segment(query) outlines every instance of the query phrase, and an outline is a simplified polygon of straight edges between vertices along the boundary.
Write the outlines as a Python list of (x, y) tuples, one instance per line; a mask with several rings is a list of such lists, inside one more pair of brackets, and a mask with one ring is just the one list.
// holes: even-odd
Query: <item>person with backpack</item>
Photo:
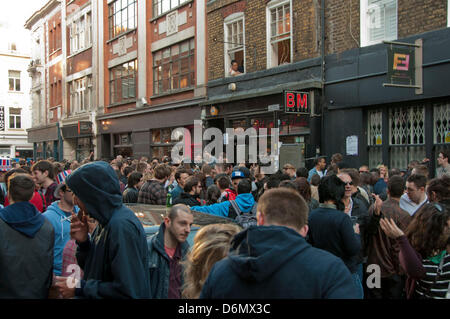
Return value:
[(193, 210), (214, 215), (233, 219), (245, 228), (249, 226), (248, 224), (256, 224), (256, 208), (257, 204), (254, 199), (251, 193), (252, 189), (251, 182), (247, 179), (242, 179), (237, 186), (237, 192), (238, 194), (235, 200), (226, 201), (224, 202), (206, 206), (196, 206), (191, 208)]

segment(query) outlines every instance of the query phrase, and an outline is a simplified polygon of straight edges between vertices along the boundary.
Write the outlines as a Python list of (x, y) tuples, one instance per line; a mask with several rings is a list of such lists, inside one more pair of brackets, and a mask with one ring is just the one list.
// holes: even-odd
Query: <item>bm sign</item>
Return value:
[(310, 106), (309, 93), (304, 92), (290, 91), (285, 91), (284, 94), (285, 113), (310, 113)]

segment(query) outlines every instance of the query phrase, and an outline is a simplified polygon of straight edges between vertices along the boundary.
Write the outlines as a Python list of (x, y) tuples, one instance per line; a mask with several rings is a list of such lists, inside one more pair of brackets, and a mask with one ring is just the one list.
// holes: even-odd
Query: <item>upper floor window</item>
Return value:
[(125, 32), (136, 28), (137, 24), (136, 5), (136, 0), (116, 0), (108, 5), (109, 7), (109, 14), (108, 18), (109, 22), (109, 35), (110, 39), (114, 38), (119, 35)]
[(91, 16), (91, 12), (88, 12), (80, 17), (69, 24), (70, 49), (70, 54), (73, 54), (85, 48), (90, 46), (92, 42), (92, 35)]
[(156, 17), (163, 14), (163, 13), (167, 12), (180, 5), (190, 0), (153, 0), (153, 17)]
[(133, 60), (110, 69), (110, 104), (124, 102), (128, 100), (132, 100), (136, 98), (136, 89), (137, 67), (137, 60)]
[(180, 43), (156, 52), (153, 55), (153, 59), (154, 63), (153, 68), (154, 75), (153, 79), (154, 83), (154, 93), (155, 95), (179, 89), (191, 87), (195, 85), (195, 43), (194, 38)]
[(17, 91), (17, 92), (21, 91), (20, 82), (20, 71), (16, 71), (10, 70), (8, 71), (9, 83), (9, 91)]
[(8, 49), (11, 51), (17, 51), (17, 47), (15, 42), (10, 42), (8, 45)]
[(244, 18), (243, 13), (238, 13), (230, 16), (225, 19), (224, 27), (225, 41), (225, 70), (226, 76), (233, 76), (238, 75), (244, 73), (245, 57), (245, 41), (244, 22)]
[(291, 23), (292, 25), (291, 16), (291, 8), (290, 1), (273, 0), (269, 3), (267, 8), (268, 22), (268, 33), (270, 36), (267, 43), (268, 51), (268, 67), (272, 67), (292, 62), (292, 40)]
[(9, 108), (9, 128), (12, 129), (20, 129), (21, 127), (21, 108)]
[(397, 39), (397, 0), (361, 0), (361, 46), (366, 46), (380, 43), (383, 41), (388, 41)]
[(92, 105), (92, 76), (87, 76), (80, 79), (73, 81), (69, 83), (70, 107), (71, 112), (76, 113), (85, 111), (90, 109)]

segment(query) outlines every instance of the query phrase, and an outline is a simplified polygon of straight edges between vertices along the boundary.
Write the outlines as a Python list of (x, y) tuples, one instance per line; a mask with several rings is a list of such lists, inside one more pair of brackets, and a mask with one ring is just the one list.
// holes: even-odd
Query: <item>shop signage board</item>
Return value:
[(291, 113), (310, 114), (310, 101), (308, 92), (290, 91), (284, 91), (284, 97), (285, 113)]

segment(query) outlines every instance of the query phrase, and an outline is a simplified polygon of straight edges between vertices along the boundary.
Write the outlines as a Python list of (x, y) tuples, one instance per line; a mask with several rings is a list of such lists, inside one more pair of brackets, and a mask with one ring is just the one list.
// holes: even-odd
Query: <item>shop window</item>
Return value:
[(9, 91), (14, 91), (21, 92), (20, 79), (21, 72), (19, 71), (10, 70), (8, 71), (9, 85)]
[(420, 161), (426, 157), (425, 148), (425, 108), (422, 106), (413, 106), (415, 107), (401, 108), (391, 108), (389, 112), (390, 147), (390, 168), (394, 168), (405, 169), (410, 161), (415, 160), (419, 160)]
[(137, 62), (138, 61), (134, 60), (115, 67), (110, 70), (110, 104), (118, 103), (123, 102), (135, 100), (136, 96), (136, 89), (137, 67)]
[(290, 1), (285, 1), (273, 0), (268, 5), (268, 19), (267, 17), (268, 25), (268, 33), (270, 37), (268, 40), (268, 68), (290, 63), (292, 62), (291, 55), (292, 40), (291, 25), (291, 6)]
[(361, 26), (361, 46), (367, 46), (383, 42), (397, 39), (397, 0), (361, 0), (361, 12), (360, 14), (361, 18), (360, 22)]
[(114, 38), (127, 31), (135, 29), (137, 25), (136, 0), (117, 0), (108, 4), (109, 10), (109, 14), (108, 18), (109, 24), (109, 35), (110, 39)]
[(194, 59), (195, 55), (195, 42), (193, 38), (175, 45), (153, 53), (154, 95), (156, 95), (185, 88), (193, 87), (195, 84), (195, 63)]
[(20, 129), (21, 127), (21, 109), (19, 108), (9, 108), (9, 128), (12, 129)]
[[(225, 51), (225, 72), (226, 76), (231, 76), (239, 74), (244, 73), (245, 59), (245, 46), (244, 17), (243, 13), (235, 13), (225, 19), (224, 28), (225, 41), (224, 45)], [(236, 61), (238, 66), (237, 72), (231, 69), (232, 65), (232, 61)]]

